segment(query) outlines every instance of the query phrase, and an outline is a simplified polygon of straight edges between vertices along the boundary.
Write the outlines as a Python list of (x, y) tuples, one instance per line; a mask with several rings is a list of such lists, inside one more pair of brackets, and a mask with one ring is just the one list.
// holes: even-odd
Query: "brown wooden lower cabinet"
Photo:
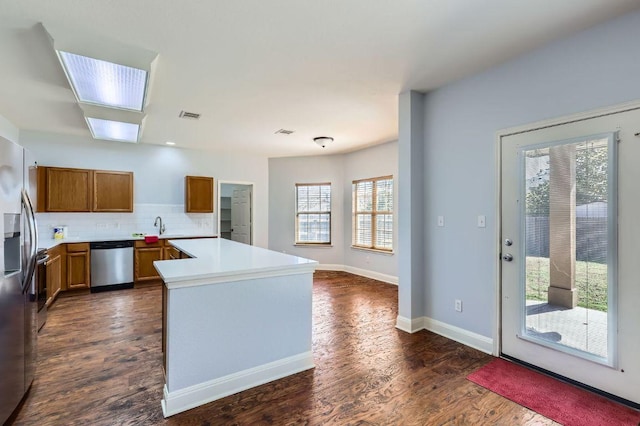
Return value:
[[(90, 288), (90, 243), (68, 243), (59, 245), (47, 251), (50, 257), (46, 264), (47, 270), (47, 305), (51, 304), (60, 291)], [(182, 259), (191, 257), (171, 245), (165, 240), (160, 240), (155, 243), (148, 243), (138, 240), (134, 242), (134, 282), (140, 282), (160, 280), (160, 277), (152, 262), (159, 260)]]
[(181, 257), (181, 251), (174, 247), (169, 244), (167, 247), (164, 247), (164, 259), (167, 260), (180, 259)]
[(134, 282), (141, 282), (161, 279), (153, 264), (154, 261), (163, 260), (164, 251), (163, 242), (159, 241), (156, 243), (146, 243), (143, 241), (135, 241), (134, 260)]
[(67, 253), (66, 257), (67, 275), (67, 290), (82, 289), (86, 289), (90, 288), (90, 258), (89, 243), (74, 243), (66, 245)]
[(63, 276), (62, 268), (63, 264), (63, 252), (62, 247), (56, 247), (47, 251), (49, 258), (46, 262), (46, 275), (47, 297), (46, 305), (49, 306), (53, 303), (60, 292), (62, 288)]

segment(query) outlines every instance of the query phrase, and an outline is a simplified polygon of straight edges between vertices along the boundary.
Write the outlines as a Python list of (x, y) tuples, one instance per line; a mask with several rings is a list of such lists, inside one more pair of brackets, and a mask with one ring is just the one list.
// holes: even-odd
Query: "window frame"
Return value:
[[(352, 181), (352, 242), (351, 247), (357, 249), (368, 250), (385, 253), (393, 253), (394, 238), (393, 233), (393, 225), (392, 225), (391, 248), (384, 247), (380, 247), (377, 240), (377, 215), (391, 215), (392, 219), (392, 223), (396, 220), (394, 212), (395, 202), (393, 202), (392, 211), (381, 211), (377, 210), (377, 182), (385, 180), (391, 180), (392, 196), (392, 201), (395, 195), (395, 184), (393, 175), (387, 175), (371, 178), (361, 179)], [(371, 245), (357, 244), (356, 238), (358, 231), (358, 226), (357, 215), (369, 214), (371, 219)], [(358, 206), (357, 185), (364, 182), (371, 182), (372, 186), (371, 194), (372, 206), (371, 211), (359, 211)]]
[[(299, 246), (332, 246), (332, 187), (331, 182), (324, 182), (320, 183), (295, 183), (295, 214), (294, 241), (294, 245)], [(303, 241), (299, 240), (299, 217), (302, 213), (303, 215), (318, 214), (323, 215), (328, 213), (329, 221), (329, 241), (316, 242), (314, 241)], [(302, 212), (298, 210), (298, 195), (299, 197), (298, 188), (301, 187), (321, 187), (328, 186), (329, 188), (329, 211), (322, 210), (316, 211), (304, 211)]]

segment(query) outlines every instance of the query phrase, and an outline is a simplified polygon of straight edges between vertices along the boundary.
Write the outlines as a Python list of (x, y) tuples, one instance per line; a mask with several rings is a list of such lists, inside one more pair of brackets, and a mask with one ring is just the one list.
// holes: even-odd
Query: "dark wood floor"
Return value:
[(161, 290), (159, 286), (62, 298), (50, 310), (47, 324), (39, 336), (39, 367), (30, 394), (16, 419), (18, 425), (312, 425), (476, 425), (555, 424), (549, 420), (466, 380), (466, 375), (489, 361), (489, 356), (424, 330), (411, 335), (395, 329), (397, 310), (397, 287), (341, 272), (316, 272), (314, 282), (313, 306), (314, 314), (313, 349), (316, 368), (220, 400), (167, 419), (163, 418), (160, 403), (164, 381), (161, 366)]

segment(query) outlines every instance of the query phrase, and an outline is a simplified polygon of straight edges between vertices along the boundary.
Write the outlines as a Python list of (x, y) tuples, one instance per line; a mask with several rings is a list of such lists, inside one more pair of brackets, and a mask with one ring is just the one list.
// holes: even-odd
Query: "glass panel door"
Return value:
[(520, 153), (522, 168), (522, 195), (521, 214), (525, 260), (522, 264), (521, 283), (522, 294), (521, 337), (548, 346), (608, 365), (613, 365), (613, 353), (615, 334), (615, 268), (615, 193), (614, 133), (608, 133), (523, 147)]
[(500, 253), (500, 355), (524, 362), (633, 402), (640, 405), (640, 340), (637, 333), (640, 320), (640, 262), (638, 254), (640, 228), (638, 224), (640, 168), (640, 107), (542, 127), (537, 125), (528, 131), (500, 136)]

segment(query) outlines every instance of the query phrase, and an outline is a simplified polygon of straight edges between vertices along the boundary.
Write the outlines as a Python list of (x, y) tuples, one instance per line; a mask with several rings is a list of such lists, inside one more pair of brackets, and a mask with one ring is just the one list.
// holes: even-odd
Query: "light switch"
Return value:
[(477, 225), (479, 228), (483, 228), (486, 227), (486, 216), (482, 215), (479, 215), (477, 218)]
[(440, 227), (444, 227), (444, 216), (438, 216), (437, 221), (437, 226)]

